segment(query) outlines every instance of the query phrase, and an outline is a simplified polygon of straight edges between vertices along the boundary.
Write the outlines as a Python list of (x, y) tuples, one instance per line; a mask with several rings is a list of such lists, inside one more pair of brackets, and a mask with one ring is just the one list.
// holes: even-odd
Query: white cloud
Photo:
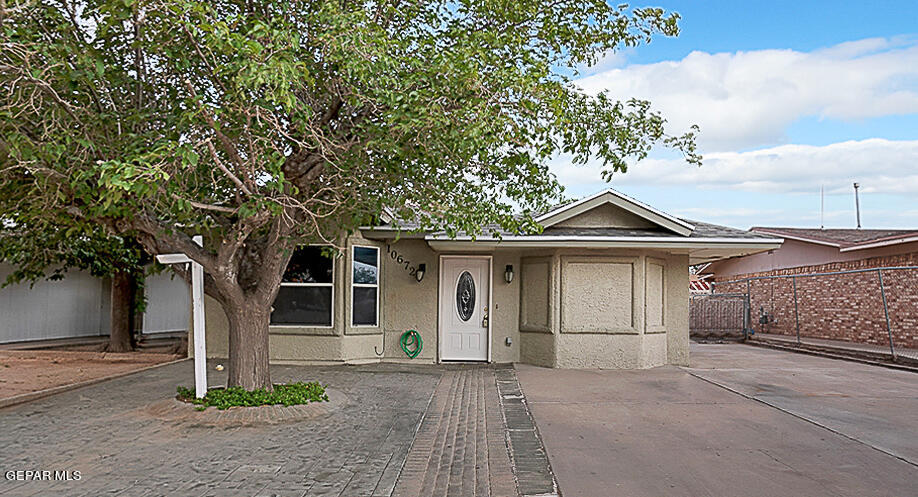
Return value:
[[(745, 152), (718, 152), (705, 155), (702, 167), (692, 166), (680, 158), (664, 159), (647, 159), (632, 166), (626, 174), (613, 175), (612, 185), (687, 186), (704, 189), (731, 190), (770, 193), (787, 193), (818, 192), (823, 185), (827, 194), (850, 192), (853, 181), (860, 181), (863, 193), (918, 194), (918, 141), (897, 141), (875, 138), (858, 141), (847, 141), (823, 146), (801, 145), (785, 145)], [(594, 166), (575, 166), (561, 157), (551, 167), (562, 183), (570, 187), (600, 183), (599, 168)]]
[(785, 132), (788, 126), (799, 118), (811, 116), (834, 119), (853, 120), (918, 112), (918, 44), (915, 40), (875, 38), (845, 43), (812, 52), (788, 50), (764, 50), (729, 53), (693, 52), (681, 60), (642, 65), (631, 65), (602, 72), (578, 80), (578, 84), (586, 91), (593, 93), (605, 89), (621, 100), (634, 97), (650, 99), (673, 126), (673, 132), (684, 130), (691, 124), (700, 124), (702, 152), (740, 149), (786, 142)]

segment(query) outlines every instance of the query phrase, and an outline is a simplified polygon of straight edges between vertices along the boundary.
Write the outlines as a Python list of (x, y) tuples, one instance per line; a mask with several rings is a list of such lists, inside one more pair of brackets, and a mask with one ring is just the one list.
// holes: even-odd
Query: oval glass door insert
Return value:
[(475, 302), (475, 285), (473, 277), (468, 271), (464, 271), (458, 278), (457, 287), (457, 310), (460, 318), (464, 321), (468, 321), (471, 317), (473, 313)]

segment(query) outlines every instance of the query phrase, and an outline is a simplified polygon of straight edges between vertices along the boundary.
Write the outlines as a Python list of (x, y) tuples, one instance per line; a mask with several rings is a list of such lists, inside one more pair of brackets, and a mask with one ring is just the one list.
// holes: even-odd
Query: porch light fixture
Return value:
[(415, 274), (417, 282), (421, 282), (423, 278), (426, 271), (426, 264), (422, 263), (420, 264), (419, 264)]
[(512, 265), (506, 265), (505, 271), (505, 275), (504, 273), (506, 283), (509, 284), (512, 282), (514, 274)]

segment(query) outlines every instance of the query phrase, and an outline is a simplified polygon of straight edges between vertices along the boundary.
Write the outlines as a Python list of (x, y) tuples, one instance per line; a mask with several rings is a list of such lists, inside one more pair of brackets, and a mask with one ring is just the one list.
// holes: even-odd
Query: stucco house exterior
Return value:
[[(551, 209), (536, 219), (545, 228), (543, 234), (447, 238), (443, 233), (419, 232), (409, 223), (391, 221), (364, 229), (346, 239), (342, 253), (334, 260), (321, 256), (321, 247), (302, 247), (293, 256), (273, 310), (269, 354), (273, 363), (447, 362), (451, 361), (520, 362), (559, 368), (647, 368), (668, 364), (688, 364), (689, 265), (776, 249), (781, 239), (739, 230), (676, 218), (613, 190), (606, 190), (581, 200)], [(208, 357), (227, 357), (227, 321), (216, 301), (205, 300)], [(399, 337), (408, 330), (416, 330), (423, 339), (423, 351), (411, 360), (400, 347)]]

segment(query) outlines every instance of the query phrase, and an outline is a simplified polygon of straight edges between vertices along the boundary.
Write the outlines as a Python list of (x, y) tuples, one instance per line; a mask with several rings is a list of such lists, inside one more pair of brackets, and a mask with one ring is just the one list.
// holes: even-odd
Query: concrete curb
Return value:
[(767, 340), (755, 339), (741, 342), (745, 344), (765, 348), (806, 354), (833, 359), (851, 361), (871, 365), (912, 372), (918, 372), (918, 367), (907, 364), (898, 363), (859, 356), (855, 353), (834, 352), (821, 348), (806, 345), (786, 344)]
[(70, 384), (63, 385), (33, 392), (21, 394), (11, 397), (0, 399), (0, 409), (2, 409), (24, 403), (40, 399), (60, 393), (66, 392), (110, 380), (115, 379), (133, 374), (139, 373), (189, 360), (191, 358), (183, 358), (172, 361), (160, 363), (134, 370), (123, 372)]

